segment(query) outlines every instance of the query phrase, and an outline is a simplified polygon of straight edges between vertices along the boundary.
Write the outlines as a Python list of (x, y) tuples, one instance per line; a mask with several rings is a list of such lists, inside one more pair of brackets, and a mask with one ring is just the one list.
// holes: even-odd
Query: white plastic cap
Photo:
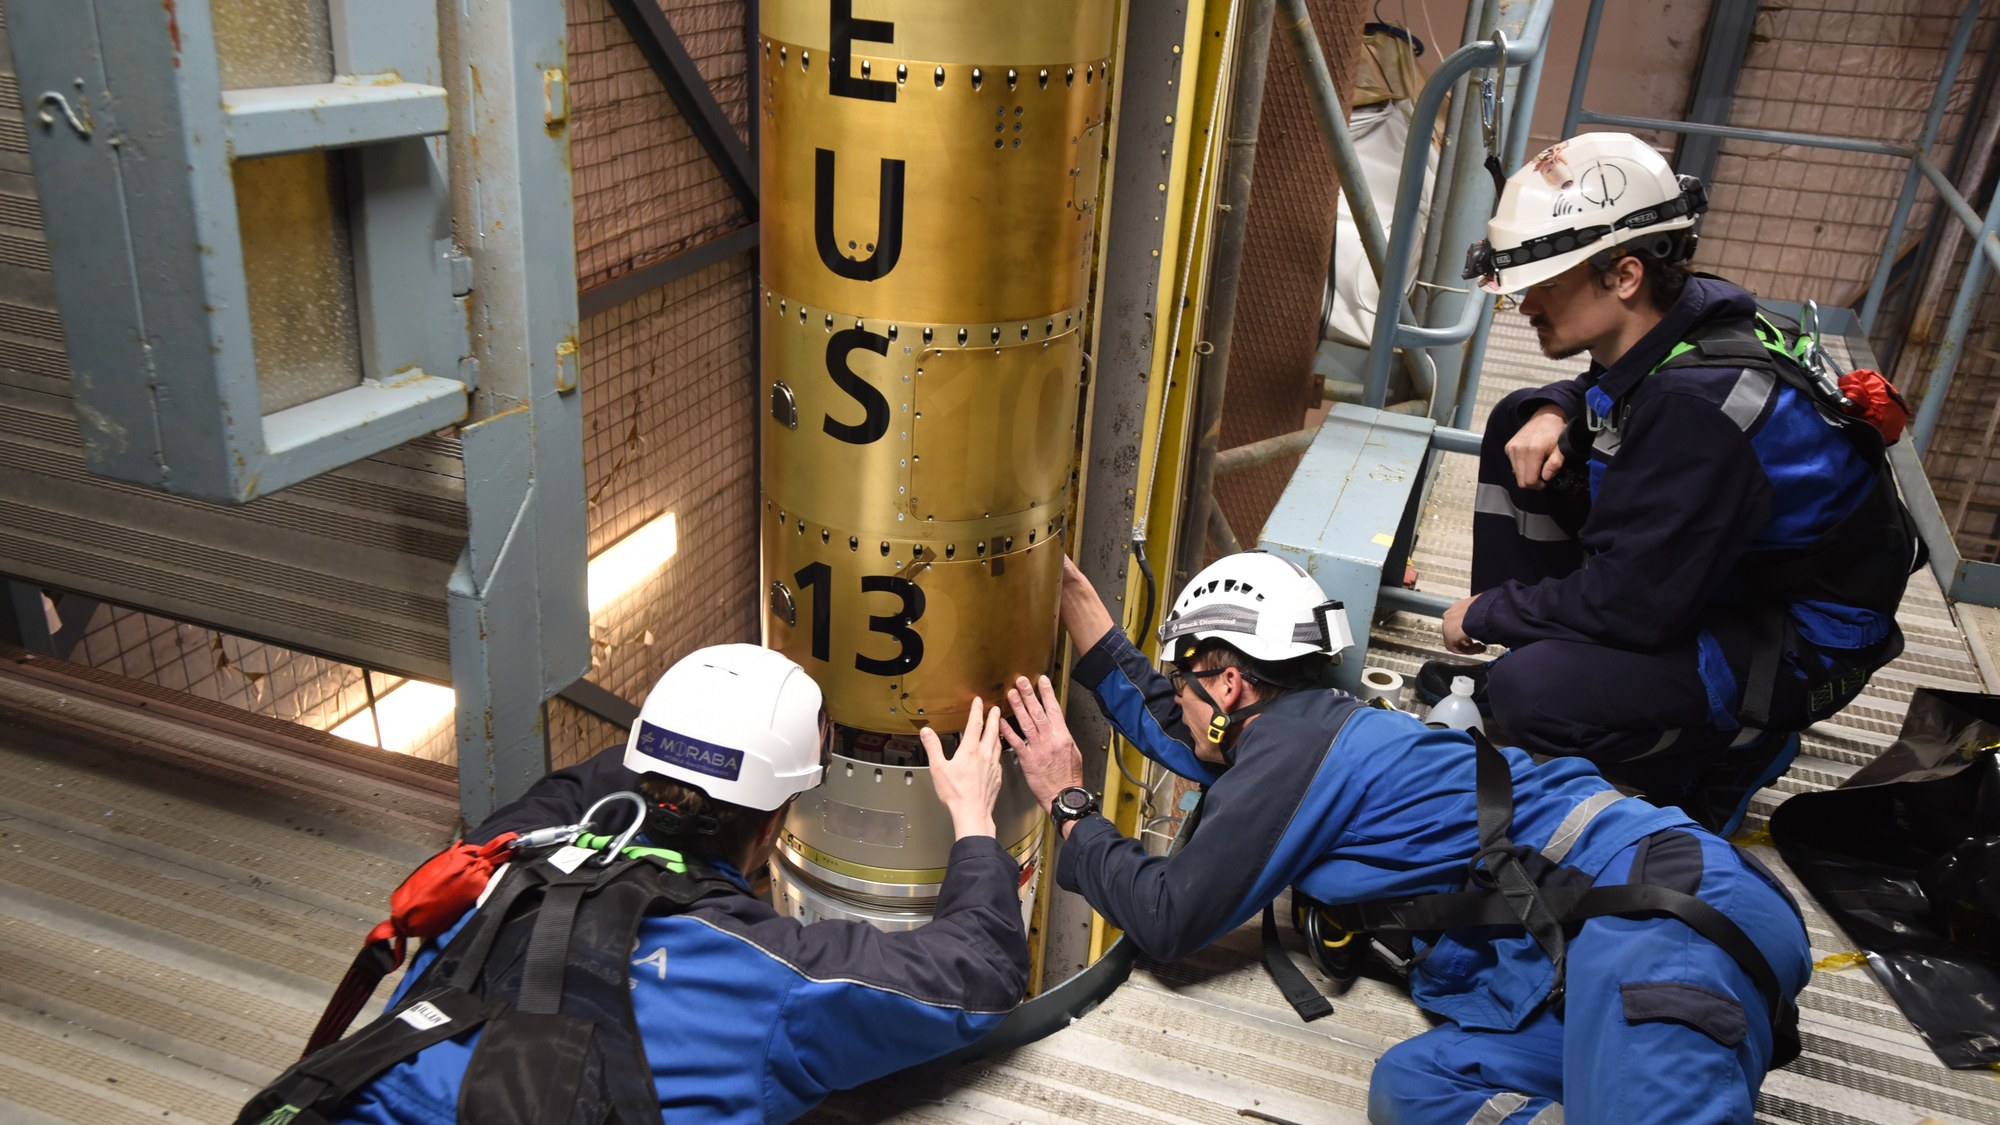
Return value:
[(1452, 695), (1470, 697), (1474, 694), (1475, 688), (1474, 680), (1466, 676), (1454, 676), (1451, 685)]

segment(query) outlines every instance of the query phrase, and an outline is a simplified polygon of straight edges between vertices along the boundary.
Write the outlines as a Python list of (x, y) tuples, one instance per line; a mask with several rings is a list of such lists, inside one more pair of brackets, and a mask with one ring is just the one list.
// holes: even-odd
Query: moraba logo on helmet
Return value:
[(638, 750), (665, 763), (709, 776), (729, 780), (739, 779), (743, 762), (743, 752), (675, 733), (642, 720), (637, 745)]

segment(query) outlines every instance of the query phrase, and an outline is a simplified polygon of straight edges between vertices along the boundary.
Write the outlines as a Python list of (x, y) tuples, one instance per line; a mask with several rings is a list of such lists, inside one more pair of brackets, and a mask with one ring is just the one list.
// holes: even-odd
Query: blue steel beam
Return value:
[[(1483, 164), (1488, 148), (1484, 125), (1486, 74), (1469, 74), (1451, 84), (1456, 98), (1446, 119), (1451, 159), (1439, 161), (1437, 178), (1442, 190), (1434, 192), (1426, 241), (1436, 234), (1430, 255), (1421, 264), (1422, 319), (1404, 318), (1404, 324), (1435, 326), (1461, 322), (1468, 306), (1478, 303), (1475, 295), (1460, 276), (1465, 245), (1483, 235), (1485, 222), (1496, 201), (1491, 177)], [(1468, 30), (1461, 43), (1493, 39), (1501, 32), (1518, 39), (1522, 21), (1514, 16), (1519, 0), (1486, 0), (1468, 4)], [(1448, 340), (1425, 349), (1424, 355), (1438, 373), (1429, 406), (1438, 411), (1457, 395), (1464, 364), (1464, 349), (1456, 340)]]
[[(1960, 194), (1941, 169), (1926, 157), (1918, 157), (1918, 167), (1936, 190), (1949, 211), (1959, 219), (1969, 233), (1977, 233), (1985, 222), (1967, 200)], [(1996, 270), (2000, 270), (2000, 239), (1990, 235), (1978, 243)]]
[[(1949, 50), (1941, 71), (1924, 127), (1913, 148), (1911, 156), (1928, 156), (1936, 140), (1952, 87), (1966, 53), (1981, 7), (1979, 0), (1967, 0), (1955, 29)], [(1898, 253), (1921, 173), (1918, 165), (1913, 162), (1905, 178), (1871, 285), (1859, 313), (1863, 332), (1871, 332)]]
[(1647, 129), (1723, 138), (1812, 147), (1909, 158), (1919, 150), (1919, 146), (1846, 137), (1677, 121), (1633, 116), (1582, 111), (1579, 115), (1579, 123), (1612, 125), (1634, 129)]
[[(1433, 404), (1432, 416), (1440, 425), (1469, 426), (1474, 409), (1491, 327), (1496, 308), (1492, 300), (1473, 301), (1477, 314), (1463, 359), (1462, 375), (1449, 402), (1441, 394)], [(1546, 50), (1533, 57), (1520, 71), (1509, 102), (1511, 118), (1504, 144), (1503, 168), (1510, 171), (1524, 165), (1543, 68), (1547, 54)]]
[(449, 117), (446, 92), (442, 87), (412, 82), (367, 83), (337, 82), (308, 85), (228, 90), (222, 92), (222, 106), (232, 154), (238, 158), (347, 147), (405, 138), (440, 135), (448, 129)]
[(1578, 59), (1565, 112), (1561, 134), (1565, 138), (1574, 136), (1581, 119), (1582, 103), (1593, 58), (1605, 0), (1592, 0), (1585, 22)]
[(732, 191), (754, 219), (759, 207), (756, 169), (749, 152), (717, 102), (712, 91), (656, 0), (607, 0), (704, 150)]
[(1974, 309), (1983, 290), (1989, 257), (1995, 253), (1994, 244), (2000, 233), (2000, 191), (1996, 191), (1977, 235), (1977, 241), (1987, 252), (1970, 254), (1964, 280), (1954, 300), (1952, 311), (1924, 384), (1924, 394), (1913, 429), (1912, 440), (1919, 454), (1927, 452), (1930, 438), (1946, 398)]
[[(1757, 0), (1715, 6), (1705, 27), (1703, 47), (1686, 116), (1699, 123), (1726, 123), (1733, 104), (1734, 95), (1748, 50), (1753, 40), (1754, 26), (1761, 4)], [(1677, 173), (1694, 176), (1706, 182), (1711, 181), (1719, 153), (1721, 138), (1692, 133), (1683, 140), (1673, 164)]]

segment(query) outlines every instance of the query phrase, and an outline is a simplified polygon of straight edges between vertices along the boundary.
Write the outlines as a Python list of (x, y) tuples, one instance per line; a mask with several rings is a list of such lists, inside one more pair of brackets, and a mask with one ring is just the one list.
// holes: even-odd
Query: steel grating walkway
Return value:
[[(246, 1095), (291, 1060), (366, 929), (382, 915), (388, 891), (452, 832), (456, 791), (447, 771), (283, 732), (287, 728), (7, 650), (0, 655), (0, 847), (0, 1120), (10, 1123), (228, 1122)], [(1301, 1025), (1264, 975), (1254, 923), (1175, 965), (1144, 962), (1103, 1005), (1047, 1039), (1002, 1056), (894, 1077), (836, 1097), (809, 1118), (816, 1122), (1344, 1123), (1364, 1122), (1367, 1080), (1379, 1052), (1429, 1025), (1397, 990), (1365, 978), (1337, 1000), (1334, 1017)], [(1774, 1125), (2000, 1124), (2000, 1076), (1943, 1069), (1865, 970), (1818, 973), (1803, 999), (1806, 1056), (1768, 1080), (1757, 1117)], [(1902, 617), (1911, 647), (1848, 712), (1812, 731), (1792, 772), (1753, 805), (1753, 829), (1786, 794), (1836, 785), (1891, 741), (1914, 687), (1980, 687), (1964, 638), (1927, 574), (1914, 582)], [(1468, 563), (1471, 458), (1444, 457), (1424, 516), (1417, 560), (1424, 590), (1463, 593)], [(1502, 317), (1488, 364), (1481, 409), (1508, 389), (1550, 377), (1529, 336)], [(1438, 651), (1435, 621), (1397, 616), (1374, 631), (1370, 662), (1408, 673)], [(1846, 939), (1806, 900), (1815, 957), (1848, 951)]]
[(450, 770), (346, 744), (181, 696), (0, 647), (0, 903), (0, 1120), (12, 1125), (230, 1122), (248, 1095), (291, 1062), (369, 927), (386, 913), (388, 891), (447, 840), (457, 821), (456, 784)]

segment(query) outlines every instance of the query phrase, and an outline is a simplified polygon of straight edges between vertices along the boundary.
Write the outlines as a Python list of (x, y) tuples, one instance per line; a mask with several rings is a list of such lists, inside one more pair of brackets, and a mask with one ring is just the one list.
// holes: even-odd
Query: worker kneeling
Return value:
[[(518, 847), (479, 907), (419, 957), (382, 1019), (298, 1064), (247, 1106), (239, 1122), (484, 1123), (536, 1125), (676, 1120), (788, 1122), (836, 1090), (933, 1059), (979, 1039), (1021, 1000), (1028, 967), (1015, 861), (995, 842), (992, 809), (999, 787), (998, 712), (974, 708), (961, 744), (948, 760), (930, 730), (922, 731), (938, 796), (949, 812), (957, 838), (931, 923), (897, 934), (842, 920), (799, 924), (751, 895), (744, 876), (768, 860), (789, 803), (821, 782), (831, 746), (820, 690), (796, 664), (774, 652), (743, 644), (701, 649), (672, 666), (649, 695), (625, 746), (540, 781), (523, 800), (495, 815), (474, 837), (567, 824), (584, 811), (572, 802), (635, 787), (644, 795), (644, 817), (630, 841), (585, 834), (554, 850)], [(603, 802), (619, 816), (639, 798)]]
[(1409, 940), (1412, 999), (1449, 1022), (1386, 1051), (1372, 1075), (1369, 1118), (1379, 1123), (1539, 1122), (1748, 1123), (1765, 1072), (1797, 1054), (1795, 998), (1811, 972), (1800, 911), (1766, 870), (1678, 810), (1619, 795), (1585, 760), (1563, 757), (1543, 763), (1323, 687), (1339, 611), (1300, 568), (1275, 556), (1251, 551), (1222, 558), (1190, 580), (1160, 632), (1172, 671), (1163, 675), (1122, 635), (1081, 573), (1066, 565), (1060, 599), (1064, 624), (1081, 655), (1072, 673), (1123, 735), (1150, 758), (1206, 788), (1191, 837), (1171, 856), (1153, 856), (1096, 812), (1082, 785), (1081, 759), (1048, 680), (1020, 681), (1008, 697), (1022, 735), (1002, 728), (1037, 796), (1049, 803), (1065, 837), (1055, 875), (1151, 956), (1169, 961), (1199, 950), (1262, 910), (1289, 886), (1357, 927)]
[[(1636, 137), (1595, 132), (1549, 147), (1508, 180), (1486, 240), (1473, 246), (1466, 270), (1489, 291), (1514, 295), (1550, 359), (1590, 354), (1582, 376), (1505, 396), (1488, 418), (1477, 476), (1471, 591), (1443, 616), (1443, 641), (1457, 652), (1507, 645), (1511, 649), (1481, 672), (1497, 725), (1528, 751), (1589, 757), (1609, 777), (1726, 835), (1738, 829), (1753, 794), (1779, 777), (1797, 754), (1801, 729), (1840, 710), (1904, 646), (1893, 616), (1919, 554), (1915, 532), (1884, 463), (1882, 437), (1790, 355), (1790, 341), (1740, 287), (1688, 271), (1706, 193)], [(1443, 684), (1465, 668), (1433, 661), (1419, 678)]]

